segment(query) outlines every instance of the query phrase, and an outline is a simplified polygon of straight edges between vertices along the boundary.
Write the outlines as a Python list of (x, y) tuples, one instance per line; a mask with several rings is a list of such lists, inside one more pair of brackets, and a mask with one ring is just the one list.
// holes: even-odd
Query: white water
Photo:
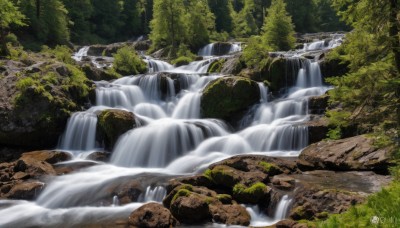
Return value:
[[(246, 116), (248, 123), (243, 125), (243, 130), (234, 132), (221, 120), (201, 119), (201, 94), (205, 85), (223, 75), (203, 76), (210, 64), (221, 57), (209, 57), (174, 69), (170, 64), (159, 60), (147, 59), (150, 74), (125, 77), (112, 82), (97, 82), (96, 97), (96, 106), (85, 112), (76, 113), (70, 118), (59, 148), (66, 150), (73, 150), (75, 155), (79, 158), (93, 150), (101, 149), (95, 139), (97, 116), (101, 110), (113, 108), (134, 112), (143, 122), (142, 126), (127, 132), (120, 137), (113, 151), (110, 163), (87, 168), (74, 173), (54, 178), (47, 186), (35, 202), (11, 201), (12, 206), (0, 207), (0, 227), (62, 226), (67, 227), (83, 225), (96, 221), (100, 222), (120, 218), (126, 218), (130, 212), (143, 203), (136, 203), (123, 206), (117, 194), (110, 194), (109, 189), (135, 180), (148, 181), (137, 201), (142, 202), (156, 201), (160, 202), (165, 195), (165, 190), (152, 177), (200, 173), (210, 164), (237, 154), (259, 154), (275, 156), (297, 156), (302, 148), (308, 145), (308, 129), (300, 124), (308, 119), (308, 96), (325, 94), (327, 88), (323, 86), (318, 62), (293, 57), (293, 65), (289, 66), (295, 74), (288, 76), (296, 78), (294, 86), (286, 90), (288, 93), (276, 100), (270, 100), (267, 87), (259, 82), (260, 102), (254, 109), (253, 115)], [(276, 221), (284, 218), (291, 201), (283, 197), (277, 208), (274, 219), (270, 219), (254, 208), (249, 210), (252, 215), (252, 225), (263, 224), (267, 221)], [(204, 56), (212, 54), (212, 44), (201, 51)], [(230, 52), (240, 51), (240, 45), (233, 44)], [(10, 201), (0, 201), (0, 205), (10, 204)], [(160, 71), (174, 76), (161, 76)], [(81, 158), (68, 163), (82, 162)]]

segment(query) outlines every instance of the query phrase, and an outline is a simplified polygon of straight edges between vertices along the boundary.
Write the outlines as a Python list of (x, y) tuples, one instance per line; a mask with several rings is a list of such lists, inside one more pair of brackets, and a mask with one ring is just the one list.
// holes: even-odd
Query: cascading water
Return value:
[[(144, 124), (122, 135), (117, 142), (113, 151), (110, 164), (101, 164), (70, 174), (54, 178), (39, 196), (35, 203), (20, 201), (0, 201), (0, 227), (57, 226), (83, 226), (92, 222), (128, 217), (130, 212), (146, 202), (153, 201), (160, 202), (165, 195), (165, 189), (159, 185), (159, 180), (151, 182), (149, 177), (172, 176), (201, 172), (210, 164), (233, 155), (251, 153), (278, 156), (297, 156), (302, 148), (308, 145), (308, 129), (300, 124), (308, 119), (308, 97), (325, 93), (328, 88), (323, 86), (319, 65), (315, 61), (289, 55), (287, 68), (288, 78), (292, 83), (287, 85), (287, 93), (278, 99), (272, 101), (267, 88), (263, 83), (259, 83), (260, 95), (260, 104), (252, 109), (253, 113), (248, 115), (241, 131), (233, 132), (220, 120), (200, 119), (201, 92), (209, 82), (223, 76), (220, 75), (203, 76), (212, 62), (222, 57), (210, 57), (176, 68), (163, 61), (147, 58), (149, 74), (125, 77), (111, 82), (96, 82), (96, 106), (84, 112), (75, 113), (70, 119), (59, 147), (65, 150), (74, 150), (76, 155), (99, 149), (96, 143), (96, 134), (97, 114), (104, 109), (121, 109), (133, 112), (142, 120)], [(110, 194), (110, 188), (129, 182), (138, 178), (143, 178), (150, 181), (146, 186), (140, 186), (143, 190), (136, 202), (124, 206), (116, 191)], [(274, 218), (270, 219), (256, 212), (256, 208), (249, 209), (252, 215), (252, 225), (267, 221), (274, 222), (285, 217), (291, 201), (284, 196), (279, 204)], [(214, 43), (200, 50), (199, 55), (208, 56), (213, 55)], [(241, 44), (233, 43), (229, 52), (241, 51)], [(85, 49), (74, 56), (85, 56)]]

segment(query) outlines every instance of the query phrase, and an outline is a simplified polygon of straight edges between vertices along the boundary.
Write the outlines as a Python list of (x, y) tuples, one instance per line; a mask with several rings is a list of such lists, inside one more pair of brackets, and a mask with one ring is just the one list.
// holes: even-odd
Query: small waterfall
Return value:
[(86, 57), (89, 49), (91, 47), (87, 46), (82, 47), (81, 50), (80, 48), (78, 52), (74, 53), (75, 54), (71, 57), (77, 61), (81, 61), (83, 57)]
[[(185, 154), (197, 146), (204, 140), (209, 137), (218, 136), (227, 134), (220, 124), (208, 120), (182, 121), (171, 119), (161, 119), (151, 123), (144, 128), (137, 128), (122, 136), (116, 146), (110, 162), (116, 165), (127, 167), (164, 167), (173, 160)], [(131, 142), (135, 142), (132, 146)]]
[(311, 60), (307, 59), (302, 59), (302, 68), (299, 70), (297, 78), (296, 87), (302, 88), (315, 87), (320, 87), (323, 85), (322, 81), (322, 77), (320, 67), (318, 62), (312, 62)]
[(265, 83), (259, 82), (258, 84), (260, 91), (260, 97), (261, 97), (260, 101), (263, 103), (268, 101), (268, 88), (263, 84)]
[(96, 133), (97, 117), (95, 113), (91, 112), (78, 112), (73, 114), (71, 118), (68, 121), (66, 130), (62, 138), (61, 143), (59, 147), (64, 150), (75, 150), (86, 151), (95, 149), (95, 145), (96, 145), (95, 141)]
[(230, 54), (236, 53), (242, 51), (241, 43), (232, 43), (231, 46), (229, 53)]
[(175, 68), (170, 64), (164, 61), (147, 58), (147, 59), (144, 60), (147, 62), (148, 66), (148, 72), (151, 73), (161, 72), (171, 70)]
[(201, 56), (211, 56), (213, 55), (213, 51), (215, 44), (216, 43), (213, 43), (209, 44), (199, 50), (198, 55)]
[(153, 188), (150, 186), (148, 186), (145, 193), (143, 197), (143, 202), (162, 202), (162, 201), (165, 197), (167, 192), (165, 188), (162, 186), (158, 186), (154, 188)]
[(274, 219), (277, 220), (281, 220), (287, 218), (287, 214), (289, 210), (290, 204), (291, 206), (292, 199), (290, 199), (288, 195), (284, 195), (279, 202), (277, 208), (275, 212)]
[(125, 108), (131, 111), (135, 105), (141, 103), (145, 101), (144, 95), (142, 91), (138, 86), (109, 84), (106, 86), (97, 83), (96, 94), (96, 104), (100, 106), (115, 107)]
[(112, 206), (119, 206), (120, 203), (119, 202), (118, 196), (116, 195), (113, 197)]
[(177, 68), (179, 70), (183, 70), (185, 73), (185, 71), (190, 72), (203, 73), (201, 74), (207, 73), (208, 69), (211, 64), (212, 63), (217, 60), (221, 58), (219, 57), (213, 57), (211, 58), (210, 58), (203, 60), (191, 62), (190, 64), (182, 66)]
[(200, 102), (201, 94), (197, 92), (190, 92), (192, 93), (187, 93), (179, 102), (174, 111), (172, 115), (172, 118), (177, 119), (199, 119), (200, 117)]

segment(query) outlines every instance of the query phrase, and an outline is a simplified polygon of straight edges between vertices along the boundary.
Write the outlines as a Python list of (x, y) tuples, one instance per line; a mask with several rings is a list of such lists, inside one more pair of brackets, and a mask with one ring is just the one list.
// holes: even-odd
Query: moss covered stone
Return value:
[(264, 161), (260, 161), (262, 162), (259, 162), (259, 164), (264, 170), (264, 172), (271, 176), (276, 175), (282, 173), (282, 171), (275, 165)]
[(234, 199), (241, 203), (260, 204), (261, 204), (265, 205), (269, 203), (270, 197), (270, 193), (271, 189), (266, 185), (264, 183), (258, 182), (248, 187), (240, 183), (235, 185), (233, 189), (233, 195)]
[(235, 77), (225, 77), (214, 80), (204, 89), (201, 99), (201, 113), (204, 118), (215, 118), (224, 119), (229, 121), (235, 118), (237, 115), (246, 110), (252, 105), (256, 103), (260, 100), (260, 93), (259, 88), (256, 82), (244, 77)]
[(98, 125), (99, 134), (104, 141), (106, 145), (106, 147), (111, 148), (113, 147), (120, 136), (126, 132), (132, 129), (136, 126), (135, 117), (133, 113), (121, 110), (109, 109), (111, 110), (105, 110), (100, 113), (98, 117), (98, 121), (97, 125)]
[(223, 65), (224, 64), (226, 60), (224, 59), (220, 59), (218, 60), (217, 60), (211, 63), (207, 71), (209, 73), (220, 73), (222, 69)]

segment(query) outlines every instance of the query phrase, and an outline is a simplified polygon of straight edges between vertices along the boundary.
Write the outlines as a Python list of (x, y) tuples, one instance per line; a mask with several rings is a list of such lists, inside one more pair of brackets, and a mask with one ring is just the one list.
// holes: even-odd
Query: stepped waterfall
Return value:
[[(288, 87), (285, 94), (272, 100), (268, 89), (263, 83), (259, 83), (261, 99), (241, 121), (240, 130), (235, 130), (222, 120), (201, 118), (200, 108), (203, 89), (212, 81), (225, 76), (221, 74), (205, 75), (211, 63), (217, 59), (227, 57), (241, 51), (241, 43), (234, 43), (228, 48), (218, 47), (213, 44), (208, 45), (199, 51), (199, 55), (204, 56), (203, 60), (193, 62), (185, 66), (175, 67), (165, 62), (145, 56), (149, 70), (147, 74), (129, 76), (110, 82), (102, 81), (96, 82), (96, 102), (88, 111), (74, 113), (70, 118), (57, 149), (70, 152), (75, 158), (67, 163), (81, 164), (87, 162), (91, 153), (104, 150), (102, 143), (96, 141), (97, 114), (106, 109), (126, 110), (135, 114), (137, 127), (120, 136), (112, 150), (112, 154), (109, 163), (101, 163), (66, 175), (55, 177), (51, 180), (34, 202), (6, 200), (0, 201), (0, 227), (49, 227), (53, 226), (70, 227), (88, 224), (92, 221), (105, 221), (109, 219), (126, 218), (135, 209), (147, 202), (161, 202), (166, 193), (164, 186), (168, 180), (178, 176), (201, 173), (211, 164), (234, 155), (247, 154), (258, 154), (282, 157), (295, 157), (309, 144), (308, 129), (303, 123), (309, 120), (308, 105), (309, 96), (323, 95), (330, 87), (324, 85), (318, 62), (294, 54), (289, 57), (295, 82)], [(290, 196), (284, 195), (277, 203), (274, 215), (266, 216), (253, 205), (245, 205), (252, 217), (252, 225), (268, 225), (285, 218), (291, 202)], [(139, 180), (144, 190), (138, 197), (135, 203), (124, 204), (117, 191), (112, 197), (108, 197), (110, 187), (118, 183), (127, 183), (132, 180)], [(334, 47), (337, 43), (316, 42), (305, 45), (304, 51)], [(74, 56), (78, 61), (87, 54), (88, 48), (84, 47)], [(173, 74), (179, 78), (168, 77)]]

